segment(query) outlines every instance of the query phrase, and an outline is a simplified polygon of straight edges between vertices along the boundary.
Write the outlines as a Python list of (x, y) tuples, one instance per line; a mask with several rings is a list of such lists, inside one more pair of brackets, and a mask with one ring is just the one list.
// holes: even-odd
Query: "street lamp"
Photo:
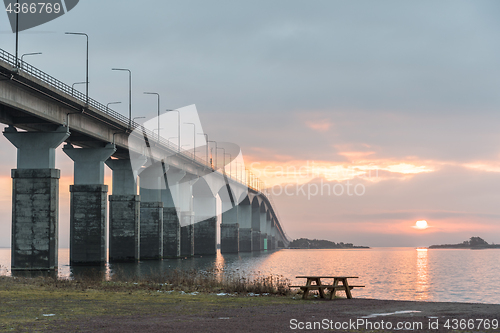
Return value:
[(121, 102), (119, 101), (117, 102), (113, 102), (107, 103), (106, 108), (106, 112), (109, 112), (109, 105), (114, 104), (121, 104)]
[(158, 93), (152, 92), (144, 92), (144, 94), (155, 95), (157, 96), (158, 103), (158, 107), (157, 109), (158, 115), (157, 119), (158, 125), (157, 127), (158, 131), (158, 140), (159, 142), (160, 134), (160, 95)]
[(215, 162), (215, 171), (217, 168), (217, 154), (218, 156), (217, 149), (218, 149), (217, 146), (217, 142), (212, 140), (207, 141), (210, 142), (214, 142), (216, 147), (216, 151)]
[(169, 142), (170, 145), (170, 139), (174, 139), (178, 137), (169, 137), (167, 141)]
[(200, 135), (204, 135), (206, 140), (206, 162), (208, 166), (208, 142), (209, 142), (208, 138), (208, 134), (204, 133), (197, 133)]
[(193, 125), (193, 141), (194, 139), (193, 146), (193, 159), (194, 161), (196, 157), (195, 153), (196, 155), (196, 125), (193, 123), (185, 123), (183, 124), (188, 124)]
[(74, 90), (74, 86), (78, 84), (84, 84), (87, 82), (76, 82), (72, 84), (72, 95), (73, 97)]
[(222, 149), (224, 151), (223, 158), (223, 170), (225, 174), (225, 157), (226, 153), (225, 152), (225, 148), (218, 148), (218, 147), (215, 149), (219, 150), (217, 149)]
[(178, 113), (178, 152), (180, 152), (181, 145), (180, 141), (181, 137), (181, 133), (180, 118), (180, 114), (179, 110), (169, 109), (165, 110), (168, 112), (169, 112), (173, 111)]
[(21, 66), (22, 68), (23, 60), (24, 56), (41, 55), (43, 53), (41, 52), (37, 52), (33, 53), (26, 53), (21, 56)]
[(134, 117), (131, 123), (135, 123), (135, 119), (142, 119), (147, 117), (141, 116), (138, 117)]
[(128, 71), (129, 73), (129, 128), (131, 128), (132, 122), (132, 111), (131, 102), (132, 98), (130, 97), (132, 96), (131, 89), (132, 91), (131, 84), (132, 80), (131, 76), (131, 72), (129, 69), (119, 68), (112, 68), (112, 70), (119, 71)]
[(88, 85), (89, 77), (89, 38), (87, 34), (85, 33), (81, 33), (67, 32), (64, 34), (73, 35), (79, 35), (86, 36), (87, 40), (87, 44), (86, 61), (86, 103), (88, 106), (89, 102)]
[[(20, 67), (19, 66), (18, 50), (19, 32), (19, 10), (16, 14), (16, 68)], [(16, 8), (19, 8), (19, 0), (16, 0)]]
[(154, 135), (154, 131), (158, 131), (158, 144), (160, 141), (160, 136), (159, 135), (160, 131), (159, 133), (160, 129), (164, 129), (163, 128), (159, 128), (157, 129), (153, 129), (153, 133)]
[(228, 153), (224, 155), (229, 155), (229, 160), (230, 162), (229, 161), (230, 171), (230, 178), (232, 178), (232, 162), (231, 164), (232, 159), (231, 154)]

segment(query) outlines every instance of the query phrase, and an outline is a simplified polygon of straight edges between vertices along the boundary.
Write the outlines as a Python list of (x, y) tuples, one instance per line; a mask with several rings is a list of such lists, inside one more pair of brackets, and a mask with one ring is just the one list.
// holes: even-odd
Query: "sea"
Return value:
[[(358, 276), (351, 284), (366, 286), (352, 291), (354, 297), (395, 300), (479, 303), (500, 304), (500, 249), (469, 250), (465, 249), (426, 249), (381, 247), (366, 249), (283, 249), (272, 251), (232, 254), (220, 254), (201, 257), (157, 260), (126, 264), (108, 264), (102, 268), (104, 274), (109, 278), (117, 271), (129, 273), (133, 275), (144, 276), (157, 271), (168, 272), (176, 269), (185, 270), (208, 270), (215, 267), (228, 274), (239, 274), (246, 277), (275, 275), (288, 280), (293, 284), (305, 284), (304, 279), (296, 279), (301, 275), (344, 276)], [(92, 269), (87, 267), (70, 267), (69, 262), (69, 249), (59, 249), (59, 265), (58, 274), (60, 278), (71, 278), (85, 270)], [(10, 249), (0, 248), (0, 275), (11, 275), (10, 266)]]

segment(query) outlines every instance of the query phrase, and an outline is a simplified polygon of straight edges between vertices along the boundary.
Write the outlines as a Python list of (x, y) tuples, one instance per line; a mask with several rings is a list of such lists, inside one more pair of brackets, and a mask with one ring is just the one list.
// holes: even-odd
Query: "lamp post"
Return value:
[(84, 84), (87, 82), (76, 82), (72, 84), (72, 95), (73, 97), (74, 90), (74, 86), (78, 84)]
[(153, 133), (154, 135), (154, 131), (158, 131), (158, 144), (160, 140), (159, 131), (160, 129), (164, 129), (163, 128), (159, 128), (157, 129), (153, 129)]
[(212, 171), (213, 169), (213, 157), (212, 159), (213, 153), (213, 149), (214, 148), (210, 147), (210, 157), (211, 155), (210, 160), (210, 164)]
[(236, 181), (240, 181), (238, 179), (238, 163), (235, 159), (235, 168), (236, 168), (235, 173), (236, 175), (235, 174)]
[(132, 82), (131, 76), (131, 72), (129, 69), (119, 68), (112, 68), (112, 70), (119, 71), (128, 71), (129, 75), (129, 128), (131, 128), (132, 122), (132, 109), (131, 105), (132, 95), (131, 89), (132, 91), (131, 84), (131, 80)]
[(131, 124), (135, 123), (135, 119), (142, 119), (147, 117), (141, 116), (137, 117), (135, 117), (133, 118), (131, 123), (133, 123)]
[(170, 139), (174, 139), (178, 137), (169, 137), (167, 141), (169, 142), (170, 145)]
[[(19, 68), (18, 53), (19, 29), (19, 10), (16, 14), (16, 68)], [(16, 0), (16, 8), (19, 9), (19, 0)]]
[(193, 123), (185, 123), (183, 124), (188, 124), (193, 125), (193, 159), (194, 161), (196, 157), (195, 153), (196, 155), (196, 125)]
[(88, 106), (89, 102), (89, 94), (88, 90), (89, 78), (89, 38), (87, 34), (85, 33), (66, 32), (65, 34), (72, 35), (79, 35), (86, 36), (87, 41), (86, 62), (86, 103)]
[(158, 106), (157, 111), (158, 117), (157, 115), (158, 120), (157, 118), (158, 125), (157, 127), (158, 133), (158, 140), (159, 142), (160, 134), (160, 95), (158, 93), (152, 92), (144, 92), (144, 94), (155, 95), (157, 96)]
[(215, 170), (217, 170), (217, 157), (218, 153), (217, 151), (218, 147), (217, 146), (217, 142), (212, 140), (207, 141), (210, 142), (214, 142), (216, 147), (216, 151), (215, 162)]
[(204, 133), (197, 133), (200, 135), (204, 135), (206, 140), (206, 162), (208, 166), (208, 145), (209, 143), (208, 134)]
[(218, 148), (218, 147), (215, 149), (219, 149), (223, 150), (224, 154), (223, 152), (223, 170), (225, 174), (225, 157), (226, 153), (225, 152), (225, 148)]
[(168, 109), (165, 111), (169, 112), (173, 111), (178, 113), (178, 152), (180, 152), (181, 144), (181, 133), (180, 118), (180, 114), (179, 110), (172, 109)]
[(232, 178), (232, 162), (231, 164), (232, 159), (231, 154), (228, 153), (224, 155), (229, 155), (229, 160), (230, 162), (229, 161), (230, 171), (230, 178)]
[(21, 67), (22, 67), (24, 55), (25, 56), (41, 55), (43, 53), (41, 52), (35, 52), (33, 53), (26, 53), (21, 56)]
[(120, 100), (119, 102), (113, 102), (107, 103), (106, 107), (106, 111), (109, 112), (109, 105), (114, 104), (121, 104)]

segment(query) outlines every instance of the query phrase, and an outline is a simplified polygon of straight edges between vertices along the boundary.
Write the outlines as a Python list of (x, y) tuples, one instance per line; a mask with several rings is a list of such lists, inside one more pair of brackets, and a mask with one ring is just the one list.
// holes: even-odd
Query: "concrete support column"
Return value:
[(194, 196), (193, 200), (194, 210), (196, 213), (194, 227), (194, 255), (215, 255), (217, 252), (217, 237), (216, 199), (213, 195), (210, 189), (206, 184), (204, 180), (200, 180), (194, 185), (193, 192)]
[(238, 223), (240, 227), (239, 234), (239, 252), (249, 252), (253, 251), (254, 246), (253, 242), (255, 235), (254, 237), (252, 226), (251, 206), (248, 204), (242, 204), (238, 205)]
[[(181, 226), (181, 256), (187, 257), (194, 256), (194, 224), (189, 224), (191, 225)], [(181, 218), (183, 217), (187, 219), (188, 219), (192, 218), (191, 217), (187, 215), (192, 213), (190, 212), (181, 212)]]
[(140, 259), (159, 259), (163, 257), (163, 204), (161, 196), (161, 189), (163, 178), (163, 174), (154, 174), (161, 169), (152, 167), (143, 171), (140, 175), (140, 195), (141, 199), (140, 208)]
[(173, 258), (181, 256), (181, 232), (180, 215), (179, 182), (186, 174), (186, 172), (182, 170), (171, 168), (166, 165), (167, 169), (164, 175), (165, 189), (162, 189), (163, 215), (163, 258)]
[(194, 217), (193, 202), (192, 187), (198, 178), (192, 175), (186, 174), (186, 176), (180, 181), (178, 186), (179, 190), (180, 213), (181, 235), (181, 256), (194, 256)]
[(267, 227), (267, 214), (266, 212), (261, 210), (259, 214), (260, 216), (260, 220), (261, 240), (261, 250), (269, 250), (269, 235)]
[(163, 205), (163, 258), (174, 258), (180, 256), (180, 225), (176, 207), (175, 206), (170, 189), (167, 187), (166, 189), (162, 189), (161, 193)]
[(70, 186), (71, 197), (70, 202), (70, 265), (104, 265), (107, 260), (107, 227), (106, 223), (107, 213), (107, 198), (108, 186), (104, 184), (104, 163), (116, 150), (115, 146), (110, 144), (103, 148), (91, 149), (77, 149), (67, 143), (63, 150), (74, 162), (74, 185)]
[(269, 213), (266, 213), (266, 222), (267, 240), (267, 249), (269, 250), (273, 250), (273, 243), (272, 239), (273, 235), (272, 221), (271, 217)]
[(260, 251), (261, 249), (261, 231), (252, 230), (252, 251)]
[(268, 249), (267, 240), (267, 233), (262, 233), (261, 231), (261, 236), (260, 240), (261, 250), (266, 250)]
[(60, 171), (55, 168), (55, 149), (70, 136), (66, 127), (60, 127), (57, 131), (45, 133), (33, 132), (19, 132), (13, 127), (7, 127), (3, 134), (17, 149), (17, 169), (12, 170), (13, 187), (12, 198), (12, 231), (11, 254), (11, 271), (22, 270), (58, 270), (58, 231), (59, 185)]
[(221, 242), (221, 253), (239, 253), (239, 237), (238, 210), (238, 206), (230, 208), (232, 203), (223, 201), (222, 204), (223, 211), (222, 215), (221, 232), (220, 236)]
[(217, 233), (217, 218), (214, 216), (201, 221), (194, 224), (194, 255), (215, 255), (217, 252), (217, 241), (216, 237)]
[(137, 261), (140, 257), (140, 197), (137, 193), (137, 187), (136, 182), (137, 174), (133, 169), (130, 159), (108, 159), (105, 164), (113, 170), (113, 194), (109, 196), (110, 205), (109, 210), (109, 258), (110, 262), (118, 262)]

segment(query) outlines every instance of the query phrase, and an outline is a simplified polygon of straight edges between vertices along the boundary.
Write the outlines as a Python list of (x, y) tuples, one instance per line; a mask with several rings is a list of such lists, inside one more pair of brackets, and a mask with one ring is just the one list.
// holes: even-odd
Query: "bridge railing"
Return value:
[[(263, 192), (268, 199), (270, 203), (275, 214), (279, 221), (282, 221), (281, 217), (275, 203), (272, 195), (268, 190), (267, 188), (263, 190)], [(282, 231), (284, 236), (287, 240), (291, 240), (282, 224), (280, 222), (280, 227)]]

